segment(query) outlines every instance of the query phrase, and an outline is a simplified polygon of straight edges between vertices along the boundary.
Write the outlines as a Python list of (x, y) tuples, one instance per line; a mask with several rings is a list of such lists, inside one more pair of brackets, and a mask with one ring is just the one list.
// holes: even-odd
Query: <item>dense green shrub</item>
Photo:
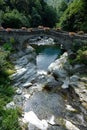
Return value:
[(83, 40), (74, 40), (73, 46), (72, 47), (72, 51), (76, 54), (76, 58), (74, 59), (69, 58), (69, 62), (72, 64), (78, 63), (82, 63), (87, 65), (87, 41), (85, 40), (81, 41)]
[(1, 68), (0, 69), (4, 67), (7, 63), (7, 59), (8, 57), (11, 52), (12, 50), (13, 52), (13, 46), (15, 43), (15, 41), (13, 37), (11, 37), (9, 41), (10, 42), (4, 43), (2, 47), (0, 47), (0, 66)]
[(21, 129), (18, 122), (18, 118), (20, 115), (19, 110), (17, 109), (6, 109), (8, 110), (3, 110), (3, 113), (0, 114), (2, 117), (2, 121), (0, 121), (0, 129), (3, 130), (21, 130)]
[[(8, 28), (6, 27), (15, 28), (19, 28), (23, 26), (30, 27), (30, 26), (35, 27), (37, 27), (39, 25), (49, 26), (51, 27), (55, 26), (56, 22), (57, 14), (54, 8), (47, 5), (45, 1), (43, 0), (21, 0), (13, 1), (11, 0), (7, 1), (7, 0), (5, 1), (2, 0), (1, 4), (3, 5), (5, 4), (5, 5), (4, 9), (1, 8), (0, 12), (3, 11), (4, 13), (4, 14), (0, 16), (1, 17), (1, 21), (0, 22), (3, 27)], [(3, 3), (4, 1), (4, 4)]]
[(80, 50), (77, 52), (77, 58), (76, 59), (79, 63), (83, 63), (87, 65), (87, 50), (84, 51)]
[(79, 49), (83, 51), (87, 50), (87, 41), (85, 40), (81, 40), (77, 39), (73, 41), (72, 51), (75, 52), (77, 52)]
[(0, 73), (0, 130), (21, 130), (20, 126), (19, 125), (18, 119), (21, 113), (20, 112), (18, 108), (12, 109), (6, 109), (5, 107), (7, 103), (11, 102), (12, 99), (15, 93), (15, 91), (13, 87), (11, 85), (10, 78), (9, 80), (8, 75), (4, 72), (4, 68), (3, 71), (1, 68)]
[(6, 64), (6, 59), (8, 55), (8, 52), (6, 51), (2, 48), (0, 48), (0, 67), (4, 67), (2, 66)]
[(45, 6), (45, 8), (43, 16), (43, 25), (46, 26), (51, 27), (55, 26), (56, 23), (58, 19), (57, 16), (56, 10), (52, 9), (54, 8), (50, 6)]
[(23, 26), (30, 26), (29, 23), (28, 18), (24, 15), (20, 13), (16, 10), (11, 11), (6, 13), (5, 12), (2, 19), (3, 21), (2, 22), (2, 26), (6, 28), (8, 27), (15, 28), (19, 28)]
[(32, 8), (31, 17), (31, 26), (33, 27), (37, 27), (42, 24), (42, 19), (35, 7)]
[[(0, 48), (0, 130), (21, 130), (20, 126), (19, 125), (18, 119), (20, 115), (20, 112), (18, 108), (12, 109), (6, 109), (6, 107), (5, 107), (7, 103), (11, 102), (13, 97), (15, 93), (15, 90), (13, 86), (12, 88), (11, 81), (9, 78), (9, 72), (8, 74), (6, 70), (10, 67), (9, 66), (7, 63), (9, 63), (9, 61), (7, 61), (7, 58), (10, 53), (11, 49), (11, 48), (9, 49), (10, 46), (6, 43), (5, 45), (4, 43), (4, 46)], [(13, 39), (11, 39), (10, 42), (14, 43)], [(12, 66), (11, 69), (13, 68)]]
[(1, 24), (3, 20), (2, 20), (4, 13), (4, 11), (0, 10), (0, 27), (1, 25)]
[(0, 0), (0, 10), (5, 10), (5, 1), (4, 0)]
[(65, 11), (61, 18), (60, 17), (60, 22), (59, 26), (60, 26), (65, 30), (73, 31), (80, 30), (87, 31), (87, 27), (86, 29), (87, 25), (87, 15), (86, 11), (87, 9), (86, 4), (87, 6), (87, 1), (83, 0), (77, 0), (79, 1), (75, 0), (68, 6), (68, 7)]

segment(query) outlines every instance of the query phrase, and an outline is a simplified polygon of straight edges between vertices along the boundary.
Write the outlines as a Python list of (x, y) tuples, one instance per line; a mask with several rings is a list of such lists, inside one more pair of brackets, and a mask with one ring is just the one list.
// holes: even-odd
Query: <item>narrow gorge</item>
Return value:
[(84, 64), (80, 65), (80, 64), (71, 65), (68, 59), (68, 52), (65, 51), (67, 50), (63, 48), (62, 49), (60, 44), (56, 43), (52, 38), (46, 37), (38, 37), (36, 38), (31, 38), (27, 44), (27, 42), (23, 45), (21, 49), (17, 46), (16, 47), (16, 52), (12, 53), (10, 57), (11, 62), (14, 64), (15, 68), (15, 73), (12, 75), (10, 77), (13, 82), (13, 86), (17, 87), (16, 88), (16, 94), (14, 97), (13, 101), (7, 104), (6, 107), (9, 108), (14, 108), (18, 106), (18, 107), (22, 108), (23, 112), (22, 119), (21, 117), (19, 121), (24, 130), (24, 124), (28, 124), (26, 129), (31, 130), (82, 130), (86, 130), (87, 128), (87, 77), (82, 73), (87, 72), (87, 68)]

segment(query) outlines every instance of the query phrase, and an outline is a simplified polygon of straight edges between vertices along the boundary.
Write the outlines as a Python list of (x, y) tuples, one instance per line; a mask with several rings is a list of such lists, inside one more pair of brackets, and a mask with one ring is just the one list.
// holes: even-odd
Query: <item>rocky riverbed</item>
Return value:
[[(77, 64), (73, 66), (69, 64), (68, 57), (68, 53), (66, 52), (58, 59), (57, 59), (52, 63), (48, 67), (47, 71), (40, 71), (39, 74), (37, 70), (36, 59), (36, 54), (34, 48), (33, 48), (29, 45), (26, 46), (26, 47), (21, 50), (18, 51), (10, 56), (10, 58), (15, 67), (16, 72), (10, 77), (13, 81), (14, 86), (17, 88), (16, 93), (15, 97), (14, 95), (14, 100), (8, 104), (7, 103), (7, 108), (10, 108), (9, 107), (13, 108), (17, 106), (21, 107), (23, 110), (23, 116), (20, 120), (20, 124), (24, 126), (24, 123), (28, 123), (27, 128), (29, 130), (87, 130), (87, 70), (86, 66)], [(25, 129), (23, 126), (23, 130)]]

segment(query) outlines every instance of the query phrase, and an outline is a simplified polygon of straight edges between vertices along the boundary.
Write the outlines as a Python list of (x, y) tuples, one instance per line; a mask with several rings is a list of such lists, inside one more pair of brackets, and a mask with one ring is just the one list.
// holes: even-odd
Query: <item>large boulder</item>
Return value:
[[(63, 117), (64, 115), (65, 107), (64, 103), (65, 105), (63, 98), (59, 95), (55, 93), (39, 92), (38, 92), (34, 94), (33, 95), (26, 103), (25, 106), (25, 111), (27, 115), (26, 114), (27, 120), (27, 121), (29, 124), (29, 130), (39, 130), (37, 129), (43, 127), (44, 124), (45, 129), (44, 128), (40, 130), (48, 130), (46, 129), (48, 128), (49, 130), (49, 124), (53, 125), (54, 129), (55, 130), (55, 126), (57, 128), (58, 126), (59, 130), (64, 130), (62, 129), (57, 125), (57, 126), (53, 124), (57, 124), (55, 123), (55, 119), (59, 116)], [(33, 112), (33, 115), (34, 117), (32, 121), (32, 116), (30, 116), (29, 112), (33, 111), (31, 112)], [(50, 130), (53, 130), (53, 128), (50, 128)], [(42, 122), (43, 121), (45, 122)]]
[[(64, 53), (61, 57), (54, 62), (50, 64), (50, 66), (48, 68), (48, 72), (53, 74), (56, 78), (60, 78), (64, 79), (68, 76), (68, 72), (67, 72), (66, 68), (69, 69), (70, 69), (68, 64), (68, 68), (66, 63), (69, 61), (67, 61), (68, 57), (68, 54), (66, 53)], [(64, 69), (64, 67), (65, 67), (65, 68)]]

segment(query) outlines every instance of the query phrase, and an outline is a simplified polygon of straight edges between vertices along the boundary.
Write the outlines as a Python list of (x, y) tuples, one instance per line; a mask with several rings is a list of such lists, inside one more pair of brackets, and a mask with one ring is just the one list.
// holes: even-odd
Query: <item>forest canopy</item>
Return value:
[(70, 31), (77, 31), (82, 30), (86, 32), (87, 32), (87, 0), (73, 0), (73, 2), (71, 2), (68, 6), (68, 7), (64, 12), (60, 19), (59, 27), (60, 26), (61, 26), (63, 30)]
[(9, 27), (12, 28), (20, 28), (24, 26), (27, 27), (37, 27), (40, 25), (47, 26), (52, 28), (55, 27), (59, 27), (63, 29), (63, 30), (70, 31), (78, 31), (83, 30), (81, 31), (87, 32), (87, 0), (50, 0), (0, 0), (0, 26), (2, 26), (5, 28)]
[(0, 0), (0, 23), (3, 27), (7, 28), (8, 27), (15, 28), (19, 28), (23, 26), (30, 27), (36, 27), (40, 25), (48, 26), (51, 27), (55, 26), (55, 25), (57, 21), (57, 14), (54, 8), (49, 6), (50, 5), (46, 5), (48, 4), (43, 1), (45, 0)]

